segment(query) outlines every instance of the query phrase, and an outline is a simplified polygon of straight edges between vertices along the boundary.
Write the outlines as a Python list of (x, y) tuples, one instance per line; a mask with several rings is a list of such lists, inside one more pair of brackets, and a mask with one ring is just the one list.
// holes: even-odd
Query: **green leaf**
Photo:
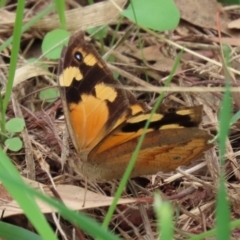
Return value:
[(180, 20), (180, 15), (179, 11), (172, 0), (151, 0), (150, 2), (145, 0), (132, 0), (127, 9), (121, 12), (122, 15), (128, 18), (132, 21), (141, 26), (149, 28), (154, 30), (161, 31), (171, 30), (177, 27)]
[(39, 97), (43, 100), (50, 103), (55, 101), (60, 95), (58, 89), (54, 88), (49, 88), (51, 89), (48, 89), (40, 91)]
[(20, 132), (24, 129), (25, 125), (25, 121), (21, 118), (13, 118), (9, 120), (6, 124), (6, 130), (10, 133), (15, 133)]
[(23, 144), (20, 138), (18, 137), (13, 137), (15, 138), (10, 138), (5, 141), (5, 146), (7, 146), (9, 150), (14, 151), (12, 152), (16, 152), (22, 149), (23, 145)]
[(30, 64), (34, 64), (33, 65), (41, 67), (46, 70), (48, 70), (48, 65), (43, 62), (39, 59), (35, 58), (29, 58), (28, 60), (27, 58), (27, 62)]
[(94, 27), (87, 30), (87, 33), (93, 36), (94, 39), (100, 40), (106, 37), (108, 32), (108, 27), (106, 26), (96, 26), (98, 27)]
[(60, 58), (62, 47), (67, 44), (70, 34), (70, 33), (64, 30), (60, 29), (56, 29), (46, 34), (43, 40), (42, 47), (41, 45), (42, 51), (42, 52), (47, 58), (55, 60)]
[(17, 226), (7, 223), (1, 221), (0, 224), (0, 237), (5, 239), (6, 240), (15, 240), (19, 239), (30, 240), (44, 240), (40, 236), (34, 233)]
[(34, 57), (32, 58), (27, 59), (27, 62), (30, 63), (35, 63), (37, 60), (38, 59)]

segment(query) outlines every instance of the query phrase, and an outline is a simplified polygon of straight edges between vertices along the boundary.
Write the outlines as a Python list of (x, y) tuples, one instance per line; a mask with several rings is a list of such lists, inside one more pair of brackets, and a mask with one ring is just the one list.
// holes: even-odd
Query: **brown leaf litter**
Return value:
[[(181, 13), (181, 21), (176, 29), (170, 32), (167, 37), (161, 34), (160, 39), (147, 32), (141, 31), (140, 35), (144, 44), (143, 49), (139, 49), (137, 34), (137, 28), (133, 26), (125, 41), (112, 50), (106, 43), (104, 50), (115, 57), (115, 62), (108, 65), (110, 69), (120, 74), (119, 78), (125, 86), (131, 87), (136, 90), (139, 86), (148, 91), (134, 91), (135, 95), (140, 99), (152, 105), (158, 95), (158, 91), (163, 85), (169, 74), (180, 47), (185, 47), (185, 52), (171, 83), (169, 91), (164, 99), (164, 104), (176, 107), (203, 104), (204, 114), (202, 127), (216, 134), (218, 129), (218, 114), (220, 109), (223, 93), (214, 89), (224, 87), (226, 72), (222, 66), (221, 43), (228, 43), (231, 49), (231, 60), (230, 77), (233, 87), (239, 87), (240, 72), (239, 31), (238, 23), (240, 14), (239, 8), (230, 8), (221, 6), (216, 0), (197, 1), (197, 0), (186, 1), (174, 0)], [(39, 92), (47, 87), (56, 87), (56, 67), (58, 62), (48, 62), (48, 70), (38, 65), (26, 63), (26, 56), (41, 56), (40, 46), (44, 35), (48, 32), (60, 26), (57, 14), (53, 12), (42, 19), (23, 35), (18, 65), (14, 81), (14, 90), (12, 96), (12, 101), (8, 108), (7, 117), (24, 117), (26, 124), (26, 129), (20, 134), (24, 144), (24, 148), (16, 154), (9, 151), (7, 153), (26, 181), (47, 194), (52, 195), (49, 186), (54, 187), (64, 203), (72, 209), (81, 210), (98, 221), (102, 222), (114, 195), (118, 182), (88, 183), (85, 206), (81, 207), (84, 197), (84, 177), (74, 175), (66, 160), (77, 157), (68, 136), (59, 100), (51, 104), (42, 101), (39, 97)], [(188, 168), (181, 168), (171, 173), (159, 173), (154, 176), (145, 176), (143, 181), (137, 181), (133, 184), (138, 196), (134, 198), (131, 193), (126, 189), (116, 210), (110, 226), (113, 231), (125, 239), (140, 239), (147, 235), (151, 240), (157, 237), (156, 221), (152, 206), (153, 197), (153, 191), (160, 190), (163, 198), (171, 200), (175, 213), (174, 217), (175, 235), (176, 240), (185, 238), (185, 233), (198, 234), (214, 227), (215, 200), (220, 170), (218, 155), (218, 149), (215, 147), (207, 152), (204, 158), (195, 162)], [(66, 1), (66, 12), (67, 28), (70, 32), (105, 24), (109, 24), (108, 40), (112, 35), (119, 17), (118, 11), (109, 0), (85, 7), (80, 6), (79, 1)], [(240, 214), (239, 206), (240, 202), (239, 141), (239, 121), (231, 127), (227, 145), (225, 169), (226, 173), (226, 185), (231, 206), (231, 220), (239, 219)], [(19, 218), (22, 211), (0, 184), (1, 203), (0, 207), (4, 218), (8, 218), (10, 222)], [(11, 5), (11, 0), (8, 7), (0, 10), (1, 31), (0, 36), (1, 42), (5, 41), (12, 33), (15, 15), (15, 5)], [(41, 9), (41, 3), (45, 6), (52, 1), (45, 0), (27, 3), (25, 11), (25, 23)], [(8, 47), (0, 57), (0, 70), (1, 78), (6, 80), (11, 47)], [(123, 39), (131, 23), (125, 21), (116, 35), (116, 41)], [(61, 219), (60, 224), (68, 238), (71, 239), (72, 226)], [(233, 113), (237, 112), (240, 106), (239, 99), (239, 93), (237, 89), (233, 96)], [(38, 203), (44, 213), (52, 213), (53, 210), (44, 204)], [(235, 229), (232, 233), (232, 239), (240, 239), (239, 229)], [(197, 86), (200, 92), (190, 92), (185, 91)], [(47, 215), (48, 220), (53, 225), (57, 226), (51, 216)], [(31, 229), (28, 222), (22, 222), (22, 226)], [(126, 1), (118, 0), (119, 6), (123, 6)], [(220, 26), (222, 38), (217, 33)], [(180, 87), (182, 91), (177, 92), (172, 91)], [(220, 13), (220, 20), (216, 17)], [(148, 74), (148, 83), (145, 79)], [(100, 45), (97, 41), (96, 48)]]

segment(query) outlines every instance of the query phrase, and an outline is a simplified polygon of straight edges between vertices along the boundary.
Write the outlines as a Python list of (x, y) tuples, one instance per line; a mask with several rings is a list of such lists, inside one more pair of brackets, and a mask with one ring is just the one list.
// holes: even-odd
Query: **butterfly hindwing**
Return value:
[[(189, 165), (194, 160), (202, 156), (204, 151), (205, 151), (213, 146), (207, 142), (213, 137), (209, 133), (201, 129), (194, 127), (195, 128), (190, 128), (168, 129), (148, 132), (145, 136), (142, 146), (137, 158), (131, 177), (151, 174), (155, 174), (159, 171), (167, 172), (175, 170), (178, 167), (184, 165)], [(82, 165), (82, 171), (90, 176), (93, 176), (97, 179), (102, 179), (109, 180), (115, 178), (121, 178), (124, 173), (135, 148), (138, 143), (138, 138), (134, 138), (129, 141), (115, 146), (110, 149), (106, 150), (95, 155), (90, 154), (88, 162)]]
[[(190, 163), (201, 156), (204, 151), (212, 147), (208, 142), (212, 137), (207, 131), (197, 128), (202, 119), (202, 106), (195, 106), (193, 107), (186, 107), (174, 110), (173, 108), (161, 110), (153, 115), (147, 131), (133, 171), (131, 176), (138, 176), (146, 174), (155, 174), (157, 169), (164, 171), (171, 171), (182, 165), (186, 165)], [(151, 113), (142, 113), (130, 118), (110, 134), (103, 139), (89, 155), (88, 163), (84, 167), (88, 169), (88, 164), (95, 166), (99, 170), (92, 175), (99, 175), (99, 178), (110, 179), (114, 176), (119, 179), (123, 174), (141, 135), (144, 127)], [(111, 169), (111, 171), (105, 171), (105, 169)]]

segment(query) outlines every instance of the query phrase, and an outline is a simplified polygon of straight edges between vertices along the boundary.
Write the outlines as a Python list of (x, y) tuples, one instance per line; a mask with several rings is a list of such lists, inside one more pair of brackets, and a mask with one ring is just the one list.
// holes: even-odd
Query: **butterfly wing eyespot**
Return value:
[(80, 64), (83, 60), (83, 54), (82, 56), (81, 52), (77, 51), (74, 53), (74, 57)]

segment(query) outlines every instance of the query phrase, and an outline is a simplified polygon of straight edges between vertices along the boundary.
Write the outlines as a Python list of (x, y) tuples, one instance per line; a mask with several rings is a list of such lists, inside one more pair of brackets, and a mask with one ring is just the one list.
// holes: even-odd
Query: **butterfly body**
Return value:
[[(112, 74), (93, 46), (86, 43), (82, 31), (71, 37), (68, 46), (63, 49), (59, 67), (59, 83), (61, 90), (61, 94), (66, 121), (71, 138), (79, 156), (79, 160), (75, 161), (72, 165), (76, 171), (91, 179), (98, 180), (110, 180), (116, 178), (121, 178), (123, 174), (141, 135), (144, 127), (150, 115), (149, 110), (146, 104), (137, 100), (131, 92), (124, 90), (119, 82), (113, 79)], [(202, 106), (196, 106), (177, 109), (161, 109), (153, 115), (145, 136), (144, 141), (134, 168), (131, 177), (147, 174), (154, 174), (159, 171), (171, 171), (182, 165), (187, 165), (193, 160), (201, 156), (203, 152), (212, 146), (207, 142), (213, 137), (208, 132), (198, 128), (200, 122), (202, 117)]]

